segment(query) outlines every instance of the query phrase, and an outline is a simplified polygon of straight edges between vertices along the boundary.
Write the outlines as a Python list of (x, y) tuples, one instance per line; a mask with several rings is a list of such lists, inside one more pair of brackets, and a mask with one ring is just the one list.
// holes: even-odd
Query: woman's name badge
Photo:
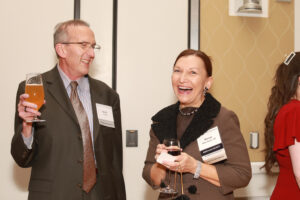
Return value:
[(200, 153), (204, 162), (211, 164), (227, 159), (227, 156), (221, 140), (220, 135), (218, 128), (219, 127), (215, 127), (210, 129), (197, 139), (197, 141)]
[(113, 107), (101, 104), (96, 103), (96, 106), (97, 114), (99, 122), (101, 125), (113, 128), (115, 128), (113, 115), (112, 108)]

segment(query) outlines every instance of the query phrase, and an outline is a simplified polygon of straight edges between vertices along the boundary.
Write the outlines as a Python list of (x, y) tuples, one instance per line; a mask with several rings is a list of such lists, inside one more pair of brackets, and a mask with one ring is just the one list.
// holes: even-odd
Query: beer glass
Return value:
[[(37, 106), (36, 110), (39, 110), (43, 104), (44, 102), (44, 90), (43, 86), (42, 77), (40, 73), (28, 73), (30, 74), (26, 74), (25, 93), (29, 94), (29, 98), (26, 99), (26, 101), (36, 104)], [(36, 116), (31, 120), (27, 120), (26, 122), (43, 122), (46, 120), (40, 119)]]
[[(179, 140), (171, 138), (172, 139), (165, 139), (164, 138), (163, 143), (167, 148), (168, 154), (172, 155), (173, 156), (177, 156), (181, 154), (180, 145), (180, 144)], [(177, 173), (175, 173), (175, 177), (173, 189), (170, 182), (171, 174), (170, 170), (168, 170), (168, 175), (169, 181), (167, 186), (163, 188), (160, 189), (161, 194), (162, 193), (169, 194), (177, 194), (176, 185), (176, 179)]]

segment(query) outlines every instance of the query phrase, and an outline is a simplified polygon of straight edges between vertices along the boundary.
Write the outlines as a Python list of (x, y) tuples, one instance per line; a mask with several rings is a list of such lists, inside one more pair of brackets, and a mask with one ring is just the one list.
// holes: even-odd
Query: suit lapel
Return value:
[(96, 81), (89, 76), (88, 75), (90, 87), (91, 100), (93, 113), (93, 133), (94, 141), (96, 141), (96, 140), (99, 135), (101, 128), (100, 124), (99, 123), (96, 106), (96, 103), (104, 104), (103, 93), (102, 95), (101, 88), (97, 87), (97, 85)]
[(48, 92), (57, 102), (66, 113), (77, 123), (78, 123), (78, 121), (76, 117), (75, 112), (72, 106), (69, 98), (61, 78), (58, 71), (57, 67), (54, 67), (52, 70), (44, 74), (44, 82), (45, 88)]

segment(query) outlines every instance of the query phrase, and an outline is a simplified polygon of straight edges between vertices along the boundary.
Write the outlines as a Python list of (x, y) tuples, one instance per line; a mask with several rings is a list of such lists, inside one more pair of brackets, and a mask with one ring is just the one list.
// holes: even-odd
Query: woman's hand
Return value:
[(178, 163), (178, 171), (181, 172), (188, 172), (194, 174), (196, 170), (197, 166), (197, 160), (191, 156), (184, 152), (182, 152), (181, 155), (180, 154), (176, 160)]
[[(165, 166), (158, 163), (155, 163), (151, 168), (150, 173), (150, 177), (154, 185), (158, 186), (162, 183), (160, 182), (165, 179), (166, 173), (166, 168)], [(155, 155), (154, 157), (156, 161), (157, 159), (161, 153), (166, 152), (167, 152), (166, 147), (164, 144), (158, 144), (156, 150)]]
[(167, 153), (167, 149), (165, 145), (163, 144), (158, 144), (156, 149), (155, 160), (157, 160), (157, 159), (161, 153), (165, 152), (166, 153)]
[(168, 168), (173, 171), (182, 172), (186, 172), (194, 174), (196, 170), (197, 166), (197, 160), (195, 159), (191, 156), (184, 152), (181, 152), (181, 155), (177, 156), (176, 157), (175, 162), (164, 162), (163, 164)]

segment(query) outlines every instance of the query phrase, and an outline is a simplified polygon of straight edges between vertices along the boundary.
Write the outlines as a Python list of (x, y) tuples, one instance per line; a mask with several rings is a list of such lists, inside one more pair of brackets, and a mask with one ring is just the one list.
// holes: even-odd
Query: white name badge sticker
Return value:
[(115, 128), (113, 115), (112, 108), (113, 107), (101, 104), (97, 104), (96, 102), (96, 107), (98, 119), (100, 124), (108, 127)]
[(223, 144), (221, 140), (220, 135), (218, 128), (219, 127), (215, 127), (210, 129), (197, 139), (197, 141), (200, 153), (204, 162), (211, 164), (227, 159), (227, 157)]

